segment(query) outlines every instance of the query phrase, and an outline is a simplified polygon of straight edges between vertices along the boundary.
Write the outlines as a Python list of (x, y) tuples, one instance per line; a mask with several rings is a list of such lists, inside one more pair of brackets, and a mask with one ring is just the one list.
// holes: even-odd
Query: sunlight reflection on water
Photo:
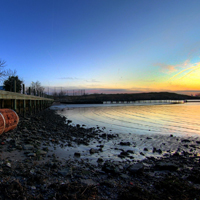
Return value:
[[(200, 141), (200, 117), (199, 113), (200, 109), (200, 103), (188, 103), (186, 104), (176, 104), (154, 105), (149, 105), (145, 104), (135, 105), (126, 104), (122, 105), (82, 105), (56, 105), (51, 107), (51, 109), (57, 110), (58, 114), (65, 116), (75, 124), (86, 125), (87, 128), (96, 127), (98, 126), (104, 133), (116, 133), (120, 136), (118, 138), (109, 140), (100, 138), (96, 141), (91, 140), (88, 146), (73, 144), (73, 146), (67, 146), (61, 149), (58, 145), (55, 152), (60, 158), (67, 159), (75, 159), (74, 155), (75, 151), (81, 153), (79, 160), (87, 160), (94, 165), (98, 165), (97, 158), (101, 158), (105, 161), (111, 159), (118, 162), (126, 161), (131, 162), (139, 161), (151, 156), (158, 158), (164, 155), (169, 155), (182, 150), (186, 152), (192, 150), (182, 142), (182, 137), (188, 138), (190, 142), (190, 146), (197, 146), (196, 140)], [(90, 148), (98, 148), (99, 142), (100, 140), (103, 147), (103, 151), (95, 154), (90, 154)], [(134, 151), (130, 155), (124, 158), (119, 157), (122, 151), (126, 151), (128, 150)], [(120, 145), (120, 141), (130, 142), (130, 146), (124, 146)], [(192, 149), (193, 153), (200, 153), (200, 147)], [(162, 154), (152, 152), (154, 148), (162, 150)]]
[(184, 104), (175, 104), (153, 105), (149, 105), (145, 104), (141, 105), (133, 105), (127, 104), (118, 106), (114, 105), (108, 106), (110, 105), (60, 105), (52, 106), (53, 109), (59, 109), (58, 114), (65, 116), (72, 121), (74, 125), (78, 124), (82, 125), (86, 125), (86, 127), (96, 127), (98, 126), (102, 128), (105, 127), (104, 132), (108, 132), (124, 134), (125, 137), (128, 137), (128, 133), (138, 134), (142, 135), (161, 134), (171, 134), (179, 136), (195, 136), (200, 135), (200, 103), (188, 103)]

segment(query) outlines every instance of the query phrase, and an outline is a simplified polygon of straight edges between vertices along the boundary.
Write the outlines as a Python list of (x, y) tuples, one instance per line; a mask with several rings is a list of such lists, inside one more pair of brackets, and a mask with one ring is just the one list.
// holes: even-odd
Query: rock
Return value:
[(154, 154), (157, 150), (154, 146), (152, 151)]
[(29, 133), (30, 132), (26, 129), (28, 128), (24, 128), (22, 131), (25, 133)]
[(97, 145), (97, 147), (103, 148), (105, 146), (103, 145)]
[(160, 149), (157, 150), (154, 146), (152, 152), (155, 153), (156, 152), (160, 154), (162, 154), (162, 150)]
[(46, 151), (40, 150), (39, 153), (41, 155), (46, 155), (48, 153)]
[(162, 154), (162, 150), (160, 149), (159, 149), (156, 151), (160, 154)]
[(101, 182), (101, 185), (104, 185), (110, 188), (114, 188), (115, 186), (115, 181), (113, 180), (103, 180), (105, 181)]
[(7, 137), (6, 142), (11, 142), (12, 138), (8, 138)]
[(47, 152), (42, 150), (39, 150), (35, 153), (38, 155), (39, 155), (43, 156), (47, 154)]
[(69, 168), (65, 168), (67, 169), (63, 169), (57, 172), (63, 176), (66, 176), (71, 175), (71, 172)]
[(32, 191), (33, 190), (36, 190), (36, 187), (35, 186), (31, 186)]
[(165, 162), (161, 161), (157, 163), (156, 162), (156, 166), (154, 166), (160, 170), (164, 170), (175, 171), (179, 168), (178, 167), (176, 164), (169, 162)]
[(31, 153), (27, 154), (27, 157), (36, 157), (36, 154), (34, 153)]
[(109, 161), (107, 162), (105, 162), (102, 168), (103, 171), (110, 173), (119, 174), (120, 172), (119, 167), (117, 166), (115, 166), (115, 164)]
[(28, 154), (33, 152), (29, 150), (27, 150), (23, 152), (25, 153), (23, 154)]
[(11, 164), (12, 163), (8, 162), (6, 164), (7, 167), (11, 168)]
[(97, 162), (103, 162), (103, 159), (102, 158), (98, 158)]
[(76, 152), (75, 151), (74, 156), (79, 157), (82, 155), (78, 152)]
[(31, 150), (35, 147), (32, 145), (23, 145), (23, 149), (26, 150)]
[(189, 140), (185, 139), (180, 142), (187, 142), (187, 143), (191, 141)]
[(91, 179), (82, 179), (80, 180), (82, 184), (83, 183), (87, 185), (96, 185), (96, 183)]
[(23, 149), (22, 145), (16, 145), (16, 147), (18, 150), (22, 150)]
[(106, 138), (107, 134), (106, 136), (106, 133), (102, 133), (104, 134), (100, 135), (101, 137)]
[(148, 151), (148, 149), (146, 148), (144, 148), (144, 151)]
[(172, 155), (177, 157), (180, 156), (178, 152), (176, 152)]
[(134, 154), (134, 151), (132, 150), (127, 150), (128, 153), (130, 153)]
[(91, 148), (90, 150), (90, 154), (98, 153), (100, 151), (97, 149)]
[(120, 154), (117, 156), (122, 159), (126, 157), (125, 156)]
[(123, 156), (128, 156), (129, 154), (130, 153), (126, 152), (123, 151), (119, 154)]
[(121, 174), (120, 177), (124, 179), (128, 179), (127, 180), (131, 177), (125, 174)]
[(130, 146), (130, 142), (120, 142), (120, 145), (125, 146)]
[(48, 151), (48, 147), (44, 147), (43, 149), (44, 151)]
[(132, 174), (143, 173), (144, 167), (143, 163), (137, 163), (135, 164), (134, 164), (130, 166), (129, 165), (128, 171)]

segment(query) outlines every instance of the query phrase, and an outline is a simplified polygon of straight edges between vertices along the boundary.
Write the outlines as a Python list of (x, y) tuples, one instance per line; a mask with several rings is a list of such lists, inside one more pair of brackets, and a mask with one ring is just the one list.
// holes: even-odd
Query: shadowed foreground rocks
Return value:
[[(20, 117), (20, 122), (17, 129), (0, 136), (0, 146), (1, 150), (0, 167), (0, 199), (20, 199), (24, 200), (33, 199), (126, 199), (180, 199), (184, 200), (193, 199), (200, 199), (200, 169), (199, 154), (192, 152), (186, 152), (180, 149), (176, 152), (166, 157), (164, 156), (158, 159), (152, 157), (148, 157), (144, 160), (134, 163), (122, 161), (123, 162), (116, 162), (111, 159), (104, 161), (99, 157), (98, 162), (95, 166), (86, 160), (80, 158), (78, 159), (73, 158), (60, 159), (52, 149), (57, 145), (68, 146), (75, 144), (80, 144), (89, 145), (89, 142), (100, 137), (104, 138), (104, 133), (96, 129), (70, 125), (70, 120), (66, 123), (66, 118), (56, 115), (54, 111), (48, 109), (33, 116), (25, 118)], [(99, 145), (99, 149), (90, 149), (92, 155), (102, 150), (103, 146)], [(107, 138), (111, 140), (119, 136), (110, 134)], [(199, 148), (199, 140), (194, 148)], [(80, 157), (78, 152), (75, 156)]]

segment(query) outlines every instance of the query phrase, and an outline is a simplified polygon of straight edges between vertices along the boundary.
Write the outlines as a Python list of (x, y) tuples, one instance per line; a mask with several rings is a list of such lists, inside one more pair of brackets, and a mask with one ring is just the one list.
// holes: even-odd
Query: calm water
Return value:
[(86, 125), (86, 127), (96, 127), (98, 126), (106, 132), (108, 133), (133, 134), (146, 135), (157, 134), (168, 135), (172, 134), (178, 136), (200, 136), (200, 103), (188, 103), (184, 104), (175, 104), (153, 105), (142, 104), (134, 105), (127, 104), (121, 105), (109, 105), (105, 104), (101, 105), (58, 105), (51, 107), (54, 109), (59, 109), (58, 113), (65, 116), (72, 121), (73, 125), (74, 124)]
[[(200, 141), (200, 103), (187, 103), (185, 104), (169, 104), (158, 105), (136, 104), (132, 105), (128, 104), (111, 105), (107, 104), (99, 105), (57, 105), (50, 107), (53, 109), (58, 110), (58, 113), (67, 117), (74, 125), (79, 124), (88, 127), (99, 127), (105, 133), (118, 133), (120, 137), (110, 140), (106, 138), (102, 139), (100, 136), (97, 140), (91, 140), (89, 145), (87, 145), (72, 143), (72, 146), (64, 146), (64, 148), (56, 146), (56, 152), (54, 149), (54, 153), (61, 158), (66, 159), (70, 158), (75, 159), (74, 155), (75, 151), (81, 153), (81, 157), (77, 159), (84, 159), (95, 165), (98, 165), (97, 158), (101, 158), (105, 161), (111, 159), (118, 162), (126, 161), (129, 162), (136, 162), (152, 156), (156, 158), (172, 154), (177, 151), (181, 151), (190, 152), (192, 147), (188, 148), (182, 141), (183, 137), (191, 141), (188, 145), (197, 146), (196, 140)], [(97, 150), (100, 143), (104, 146), (102, 152), (90, 154), (90, 148), (96, 148)], [(120, 152), (129, 150), (134, 151), (129, 155), (132, 157), (120, 158), (119, 156)], [(130, 142), (130, 146), (124, 146), (120, 145), (120, 141)], [(163, 153), (161, 154), (157, 153), (153, 153), (153, 148), (161, 149)], [(200, 147), (192, 149), (193, 153), (200, 154)], [(171, 133), (175, 137), (170, 137)], [(143, 150), (147, 147), (148, 151)]]

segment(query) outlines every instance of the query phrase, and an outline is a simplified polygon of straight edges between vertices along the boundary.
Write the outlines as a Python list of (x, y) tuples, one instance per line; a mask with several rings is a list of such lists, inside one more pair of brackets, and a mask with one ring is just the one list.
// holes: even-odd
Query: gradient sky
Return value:
[(0, 0), (0, 58), (6, 61), (6, 68), (17, 70), (17, 75), (24, 80), (25, 85), (29, 86), (32, 81), (40, 81), (43, 86), (70, 89), (84, 89), (89, 92), (100, 92), (107, 93), (169, 91), (173, 91), (182, 93), (189, 92), (189, 94), (200, 93), (200, 0), (194, 0), (75, 0)]

